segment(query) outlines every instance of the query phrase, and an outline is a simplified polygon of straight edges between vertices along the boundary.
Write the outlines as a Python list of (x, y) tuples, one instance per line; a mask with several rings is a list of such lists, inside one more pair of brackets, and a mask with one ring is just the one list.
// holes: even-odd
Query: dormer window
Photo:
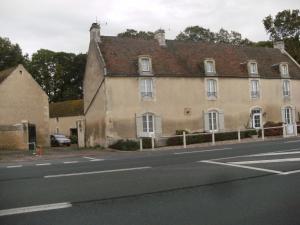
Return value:
[(252, 60), (248, 62), (248, 71), (249, 75), (253, 76), (254, 75), (258, 75), (258, 71), (257, 62)]
[(215, 75), (216, 73), (215, 67), (215, 63), (214, 59), (206, 59), (205, 61), (204, 59), (205, 73), (207, 75)]
[(286, 77), (288, 77), (289, 76), (288, 65), (287, 63), (280, 63), (280, 72), (281, 76)]
[(140, 75), (152, 75), (152, 65), (151, 58), (148, 56), (140, 56), (139, 59), (139, 71)]

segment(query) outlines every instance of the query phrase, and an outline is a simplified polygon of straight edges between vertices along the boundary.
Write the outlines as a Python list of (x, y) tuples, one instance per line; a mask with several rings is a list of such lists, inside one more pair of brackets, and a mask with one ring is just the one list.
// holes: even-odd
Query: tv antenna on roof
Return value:
[(105, 26), (109, 24), (106, 22), (102, 22), (104, 23), (99, 22), (97, 16), (96, 17), (96, 23), (100, 25), (105, 25)]

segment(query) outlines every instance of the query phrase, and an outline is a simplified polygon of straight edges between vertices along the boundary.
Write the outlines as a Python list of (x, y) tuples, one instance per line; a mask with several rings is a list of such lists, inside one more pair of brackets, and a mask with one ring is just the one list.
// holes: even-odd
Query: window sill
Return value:
[(217, 97), (207, 97), (207, 100), (211, 101), (215, 101), (219, 98)]

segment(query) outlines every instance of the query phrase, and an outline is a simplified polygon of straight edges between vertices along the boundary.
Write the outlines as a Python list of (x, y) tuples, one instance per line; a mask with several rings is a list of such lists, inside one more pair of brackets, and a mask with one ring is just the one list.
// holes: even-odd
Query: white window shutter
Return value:
[(159, 116), (155, 116), (155, 122), (154, 127), (155, 125), (154, 129), (155, 127), (155, 135), (156, 137), (160, 137), (162, 134), (162, 126), (161, 117)]
[(281, 108), (281, 112), (282, 120), (283, 123), (286, 123), (285, 118), (285, 109), (283, 108)]
[(144, 79), (140, 79), (140, 91), (142, 92), (146, 92), (145, 87), (145, 80)]
[(209, 131), (210, 130), (209, 127), (209, 113), (205, 112), (204, 112), (203, 116), (204, 114), (203, 118), (204, 116), (204, 129), (205, 131)]
[(219, 111), (218, 116), (219, 114), (219, 129), (220, 131), (224, 131), (225, 127), (224, 126), (224, 112), (223, 111)]
[(141, 137), (143, 132), (143, 125), (142, 116), (138, 115), (136, 115), (136, 125), (137, 137)]
[(296, 123), (296, 108), (294, 107), (292, 107), (292, 114), (291, 112), (292, 116), (291, 114), (292, 118), (292, 122), (293, 124)]

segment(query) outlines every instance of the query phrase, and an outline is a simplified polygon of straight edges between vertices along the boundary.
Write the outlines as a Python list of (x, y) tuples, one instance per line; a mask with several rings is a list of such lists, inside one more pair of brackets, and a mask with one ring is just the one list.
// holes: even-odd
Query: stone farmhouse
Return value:
[(274, 42), (274, 48), (267, 48), (245, 47), (214, 43), (166, 40), (164, 32), (160, 29), (155, 35), (155, 40), (146, 40), (106, 36), (100, 36), (100, 25), (94, 22), (90, 29), (90, 41), (86, 69), (84, 79), (84, 109), (86, 130), (85, 137), (87, 146), (93, 146), (99, 144), (106, 146), (118, 139), (135, 139), (139, 137), (157, 137), (175, 134), (176, 130), (184, 130), (203, 132), (213, 132), (226, 131), (249, 128), (260, 128), (266, 121), (281, 122), (288, 124), (288, 133), (293, 134), (295, 130), (293, 125), (299, 120), (300, 100), (300, 66), (284, 49), (284, 42)]
[(0, 71), (0, 149), (29, 149), (30, 145), (29, 143), (36, 142), (37, 145), (45, 146), (49, 146), (49, 110), (48, 97), (47, 95), (29, 73), (22, 65)]

